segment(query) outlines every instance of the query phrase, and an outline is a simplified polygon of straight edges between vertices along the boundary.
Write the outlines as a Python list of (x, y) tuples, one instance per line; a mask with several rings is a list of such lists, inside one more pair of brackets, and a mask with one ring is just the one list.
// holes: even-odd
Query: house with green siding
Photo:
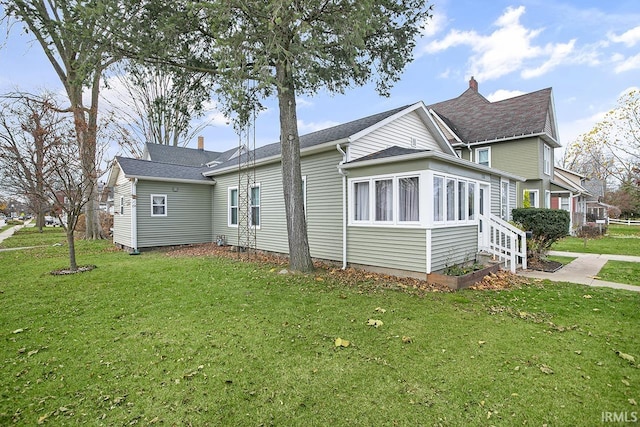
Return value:
[(557, 186), (554, 171), (554, 148), (560, 148), (552, 91), (548, 88), (495, 102), (491, 102), (479, 93), (477, 81), (471, 76), (468, 89), (458, 97), (429, 106), (443, 132), (460, 157), (472, 162), (514, 173), (524, 177), (525, 181), (517, 184), (517, 207), (522, 207), (524, 194), (528, 190), (532, 207), (552, 208), (551, 199), (552, 192)]
[[(511, 210), (522, 201), (522, 188), (537, 186), (543, 192), (544, 171), (545, 147), (555, 148), (555, 119), (551, 101), (549, 125), (542, 133), (526, 132), (520, 139), (506, 140), (501, 130), (491, 139), (483, 139), (491, 152), (488, 164), (475, 150), (484, 146), (471, 143), (463, 131), (469, 123), (457, 124), (453, 106), (445, 102), (429, 106), (419, 102), (300, 136), (304, 204), (311, 257), (372, 270), (422, 277), (450, 266), (475, 260), (478, 253), (484, 252), (499, 258), (512, 270), (526, 261), (526, 245), (523, 233), (509, 225)], [(148, 145), (142, 159), (116, 158), (110, 173), (108, 185), (114, 188), (114, 244), (135, 251), (159, 246), (216, 242), (242, 247), (240, 233), (245, 217), (255, 237), (254, 246), (258, 250), (287, 254), (288, 246), (279, 143), (262, 146), (251, 152), (252, 182), (250, 189), (243, 188), (239, 179), (246, 154), (237, 149), (221, 153), (207, 151), (200, 143), (198, 149)], [(508, 150), (509, 144), (522, 143), (518, 157), (532, 156), (528, 161), (539, 165), (514, 170), (500, 160), (498, 145), (504, 143)], [(243, 208), (238, 201), (245, 191), (250, 204)], [(537, 95), (530, 100), (540, 101)]]

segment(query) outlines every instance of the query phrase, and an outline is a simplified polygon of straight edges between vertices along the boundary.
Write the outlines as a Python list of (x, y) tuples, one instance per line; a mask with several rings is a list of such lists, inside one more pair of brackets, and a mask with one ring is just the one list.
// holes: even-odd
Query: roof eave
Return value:
[(434, 151), (423, 151), (423, 152), (407, 154), (370, 160), (361, 161), (339, 165), (338, 168), (348, 170), (363, 167), (414, 160), (433, 158), (446, 162), (462, 166), (479, 171), (501, 176), (522, 182), (526, 181), (525, 178), (514, 174), (493, 168), (491, 168), (446, 154)]
[[(310, 147), (304, 148), (300, 150), (301, 156), (306, 156), (326, 151), (335, 150), (336, 144), (342, 144), (350, 142), (350, 138), (343, 138), (340, 139), (323, 143)], [(238, 170), (238, 165), (233, 165), (222, 168), (204, 172), (203, 175), (209, 177)], [(262, 166), (281, 161), (281, 154), (266, 157), (255, 161), (255, 166)]]

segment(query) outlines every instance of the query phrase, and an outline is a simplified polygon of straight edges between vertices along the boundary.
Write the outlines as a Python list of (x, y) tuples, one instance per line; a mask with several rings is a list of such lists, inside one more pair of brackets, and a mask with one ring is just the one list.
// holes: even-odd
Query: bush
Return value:
[(580, 227), (577, 231), (576, 236), (582, 238), (596, 238), (600, 237), (606, 233), (607, 227), (603, 225), (595, 225), (585, 224)]
[(513, 221), (522, 225), (523, 229), (532, 233), (532, 237), (528, 242), (528, 257), (537, 260), (544, 256), (548, 251), (553, 243), (569, 234), (570, 220), (569, 212), (557, 209), (529, 208), (521, 208), (512, 210)]

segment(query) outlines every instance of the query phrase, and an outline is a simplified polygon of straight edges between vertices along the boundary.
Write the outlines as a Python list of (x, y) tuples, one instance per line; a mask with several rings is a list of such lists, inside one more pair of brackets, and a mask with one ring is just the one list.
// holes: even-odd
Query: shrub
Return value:
[(538, 260), (546, 254), (553, 243), (569, 234), (570, 218), (569, 212), (557, 209), (529, 208), (521, 208), (512, 210), (513, 220), (521, 225), (525, 230), (531, 231), (532, 236), (528, 241), (528, 257)]
[(581, 238), (596, 238), (600, 237), (606, 233), (608, 227), (601, 225), (597, 225), (585, 224), (578, 228), (576, 235)]

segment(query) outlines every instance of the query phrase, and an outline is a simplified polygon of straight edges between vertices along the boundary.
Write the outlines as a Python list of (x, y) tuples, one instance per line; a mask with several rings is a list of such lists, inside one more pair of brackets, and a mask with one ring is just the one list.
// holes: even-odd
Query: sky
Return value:
[[(619, 97), (629, 89), (640, 87), (640, 2), (633, 0), (592, 1), (588, 0), (434, 0), (433, 18), (429, 20), (414, 52), (414, 58), (386, 98), (377, 94), (374, 84), (347, 89), (344, 94), (321, 93), (297, 98), (299, 133), (304, 134), (419, 101), (431, 104), (457, 97), (466, 90), (471, 76), (478, 82), (480, 93), (491, 102), (546, 88), (552, 87), (561, 145), (566, 146), (591, 129), (605, 113), (615, 107)], [(61, 91), (62, 87), (50, 64), (31, 35), (23, 33), (14, 27), (7, 35), (6, 28), (0, 28), (0, 94), (18, 89), (25, 91), (53, 90)], [(240, 138), (212, 103), (207, 119), (208, 126), (202, 130), (206, 150), (223, 151), (237, 146)], [(272, 99), (265, 101), (266, 110), (260, 113), (255, 122), (256, 147), (278, 141), (279, 132), (277, 103)], [(104, 96), (117, 104), (119, 95), (113, 89), (103, 91)], [(196, 138), (187, 145), (196, 149)]]

